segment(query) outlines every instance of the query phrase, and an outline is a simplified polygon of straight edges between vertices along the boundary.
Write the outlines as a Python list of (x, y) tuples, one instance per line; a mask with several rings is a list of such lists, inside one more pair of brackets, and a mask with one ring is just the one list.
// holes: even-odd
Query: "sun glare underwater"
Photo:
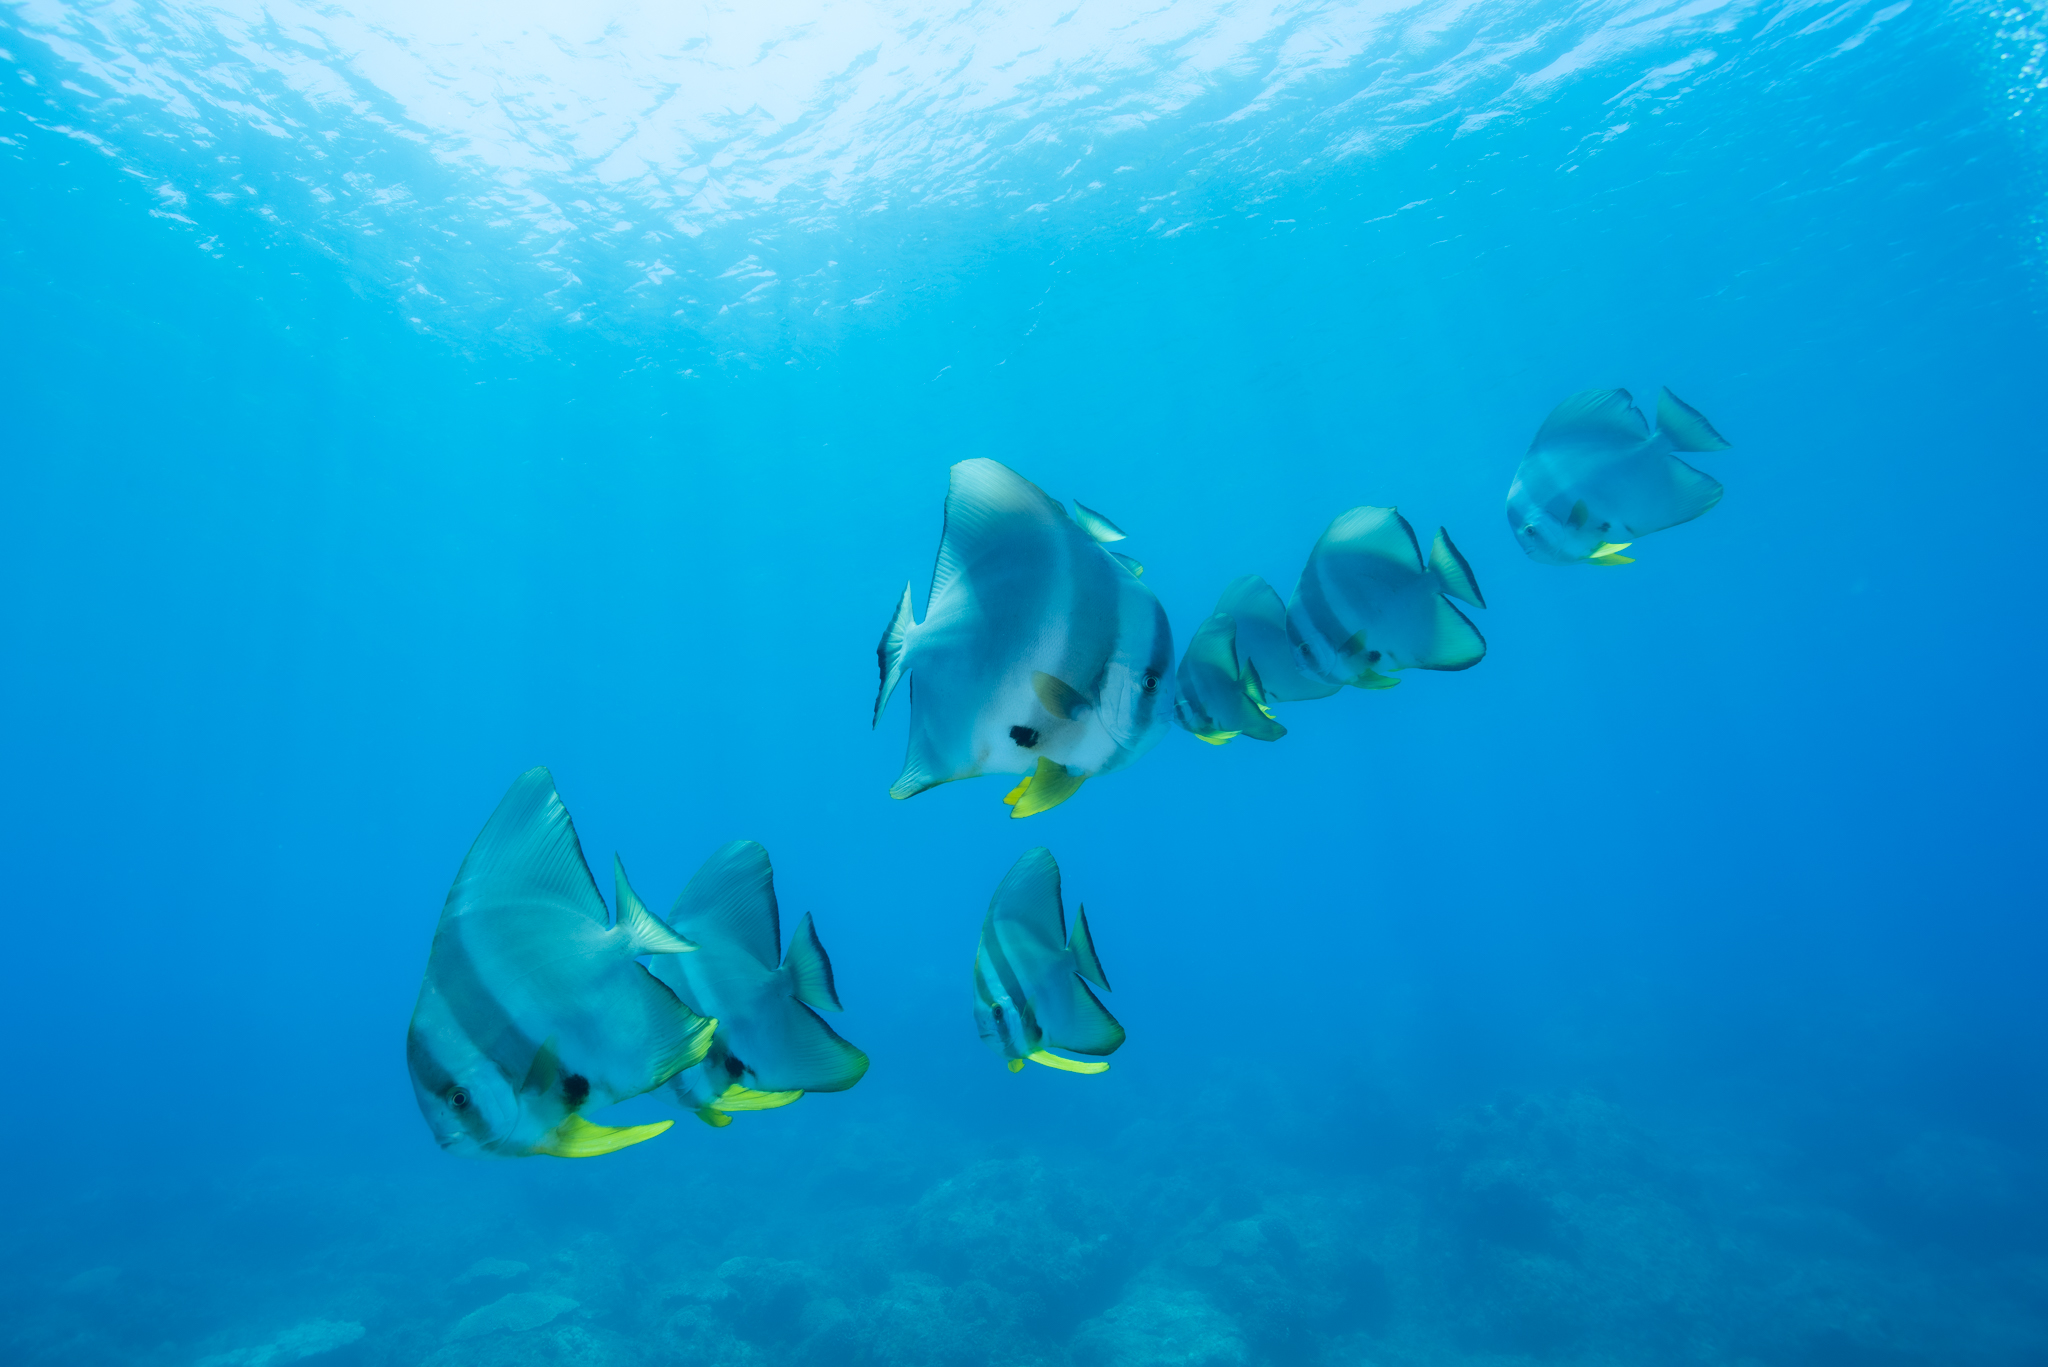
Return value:
[(0, 1003), (14, 1048), (0, 1359), (30, 1367), (514, 1367), (1643, 1367), (2017, 1367), (2048, 1364), (2048, 956), (2042, 913), (2041, 517), (2048, 481), (2048, 12), (2039, 0), (1062, 0), (1056, 4), (4, 0), (0, 28), (7, 909)]

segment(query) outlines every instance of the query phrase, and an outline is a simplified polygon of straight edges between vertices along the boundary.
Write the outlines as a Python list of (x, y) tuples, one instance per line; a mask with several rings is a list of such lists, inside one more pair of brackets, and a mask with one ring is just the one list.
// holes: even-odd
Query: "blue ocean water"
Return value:
[[(2039, 566), (2048, 334), (2048, 14), (2036, 3), (1280, 4), (672, 7), (10, 3), (0, 14), (4, 405), (5, 1031), (15, 1050), (0, 1355), (17, 1364), (582, 1364), (1232, 1367), (1236, 1364), (2023, 1364), (2048, 1362), (2048, 936), (2042, 924)], [(923, 600), (951, 462), (982, 456), (1116, 519), (1184, 643), (1230, 578), (1258, 572), (1286, 591), (1326, 522), (1367, 502), (1452, 531), (1487, 593), (1481, 666), (1286, 708), (1286, 739), (1206, 747), (1181, 734), (1047, 814), (1010, 822), (994, 777), (892, 802), (904, 707), (870, 731), (876, 637), (906, 580)], [(401, 1043), (440, 904), (465, 849), (514, 775), (550, 765), (594, 862), (618, 850), (657, 909), (728, 839), (768, 846), (786, 915), (814, 914), (870, 1072), (857, 1088), (587, 1160), (461, 1161), (436, 1149), (411, 1099)], [(1542, 567), (1515, 549), (1500, 502), (1537, 423), (1574, 390), (1667, 385), (1711, 418), (1734, 449), (1699, 458), (1728, 496), (1618, 569)], [(1130, 1038), (1105, 1077), (1007, 1072), (973, 1035), (967, 973), (987, 896), (1020, 852), (1045, 844), (1086, 907)]]

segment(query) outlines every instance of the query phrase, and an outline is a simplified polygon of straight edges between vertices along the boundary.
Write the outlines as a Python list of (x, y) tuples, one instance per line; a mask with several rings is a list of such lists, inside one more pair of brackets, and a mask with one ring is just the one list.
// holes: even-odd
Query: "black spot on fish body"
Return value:
[(728, 1054), (724, 1061), (724, 1066), (730, 1078), (736, 1080), (741, 1077), (745, 1070), (745, 1065), (734, 1055)]
[(1011, 727), (1008, 734), (1016, 744), (1023, 748), (1029, 749), (1035, 747), (1040, 738), (1040, 734), (1036, 729), (1019, 725)]
[(563, 1079), (562, 1090), (565, 1101), (572, 1109), (580, 1105), (588, 1098), (591, 1089), (590, 1084), (583, 1075), (571, 1074)]

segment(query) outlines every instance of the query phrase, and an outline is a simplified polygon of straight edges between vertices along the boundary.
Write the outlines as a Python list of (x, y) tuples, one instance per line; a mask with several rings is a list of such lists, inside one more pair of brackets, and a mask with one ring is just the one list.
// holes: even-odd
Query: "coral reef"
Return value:
[(1275, 1135), (1137, 1127), (1078, 1156), (1027, 1145), (966, 1158), (958, 1141), (933, 1137), (922, 1152), (849, 1128), (794, 1180), (787, 1151), (750, 1150), (693, 1200), (655, 1200), (607, 1186), (605, 1168), (542, 1175), (546, 1206), (353, 1200), (291, 1234), (259, 1231), (258, 1210), (316, 1206), (315, 1188), (288, 1182), (224, 1213), (211, 1236), (181, 1253), (98, 1238), (71, 1265), (47, 1267), (33, 1299), (10, 1292), (0, 1356), (26, 1367), (268, 1367), (318, 1356), (323, 1367), (1417, 1367), (1830, 1366), (1846, 1364), (2024, 1367), (2048, 1356), (2048, 1268), (2037, 1227), (1999, 1219), (2000, 1208), (2032, 1209), (2040, 1183), (2033, 1167), (1979, 1141), (1921, 1135), (1822, 1186), (1781, 1181), (1709, 1144), (1680, 1145), (1596, 1098), (1570, 1095), (1505, 1100), (1456, 1113), (1417, 1140), (1368, 1149), (1345, 1141), (1344, 1119), (1308, 1118)]

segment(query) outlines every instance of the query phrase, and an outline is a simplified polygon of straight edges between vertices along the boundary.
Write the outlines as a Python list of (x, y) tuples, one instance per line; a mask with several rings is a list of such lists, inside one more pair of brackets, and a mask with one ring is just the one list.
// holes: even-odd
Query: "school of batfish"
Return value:
[[(910, 718), (905, 761), (889, 795), (906, 799), (942, 783), (994, 773), (1019, 777), (1003, 800), (1020, 819), (1069, 801), (1087, 781), (1137, 762), (1174, 723), (1208, 744), (1285, 736), (1272, 706), (1397, 685), (1403, 670), (1465, 671), (1482, 661), (1487, 644), (1454, 599), (1483, 610), (1486, 601), (1467, 560), (1441, 527), (1426, 550), (1396, 508), (1361, 506), (1337, 515), (1311, 549), (1288, 602), (1256, 574), (1229, 583), (1175, 666), (1168, 618), (1135, 559), (1107, 548), (1127, 537), (1110, 519), (1076, 501), (1071, 511), (995, 460), (972, 458), (952, 466), (939, 552), (921, 621), (907, 585), (878, 645), (877, 725), (897, 687), (907, 684)], [(819, 1014), (841, 1011), (830, 960), (808, 914), (784, 944), (768, 851), (743, 839), (716, 850), (660, 919), (638, 898), (618, 860), (610, 914), (549, 771), (536, 767), (516, 779), (463, 860), (436, 927), (406, 1043), (419, 1108), (442, 1148), (473, 1155), (595, 1157), (653, 1138), (674, 1122), (605, 1127), (583, 1114), (661, 1089), (709, 1125), (857, 1084), (869, 1061)], [(1554, 408), (1518, 465), (1506, 501), (1511, 534), (1531, 560), (1550, 565), (1634, 563), (1620, 551), (1713, 509), (1723, 486), (1678, 456), (1728, 448), (1708, 419), (1662, 389), (1654, 431), (1625, 390), (1583, 391)], [(1082, 907), (1068, 926), (1054, 856), (1036, 847), (1018, 858), (991, 897), (972, 959), (972, 1012), (980, 1038), (1016, 1072), (1028, 1061), (1068, 1073), (1103, 1073), (1126, 1032), (1096, 994), (1110, 989)]]

